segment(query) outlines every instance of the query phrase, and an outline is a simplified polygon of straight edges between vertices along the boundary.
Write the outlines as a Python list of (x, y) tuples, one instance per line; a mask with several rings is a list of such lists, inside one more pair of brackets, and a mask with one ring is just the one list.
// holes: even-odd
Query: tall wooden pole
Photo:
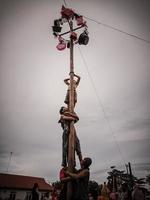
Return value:
[[(74, 127), (74, 123), (73, 120), (70, 124), (70, 128), (68, 146), (68, 170), (71, 172), (73, 172), (75, 165), (75, 134)], [(74, 70), (73, 53), (73, 46), (74, 48), (73, 40), (74, 39), (70, 38), (70, 85), (69, 102), (69, 111), (72, 112), (74, 111)], [(67, 193), (67, 200), (71, 200), (72, 198), (72, 186), (71, 182), (68, 182)], [(70, 27), (70, 31), (74, 30), (73, 29), (73, 23), (71, 20), (69, 23)]]
[[(61, 13), (62, 17), (60, 19), (54, 20), (54, 26), (52, 26), (54, 36), (58, 37), (59, 41), (59, 44), (56, 46), (58, 50), (63, 50), (66, 46), (64, 42), (65, 39), (60, 37), (66, 34), (70, 33), (70, 42), (69, 40), (70, 46), (70, 71), (69, 76), (70, 74), (69, 97), (69, 103), (68, 107), (70, 112), (73, 113), (74, 111), (75, 101), (74, 97), (75, 99), (74, 72), (73, 52), (74, 46), (74, 40), (77, 39), (74, 31), (80, 29), (84, 27), (87, 28), (86, 23), (81, 17), (79, 21), (78, 22), (75, 16), (77, 14), (75, 13), (74, 13), (72, 9), (66, 8), (63, 5), (62, 8)], [(68, 145), (67, 159), (68, 163), (68, 171), (70, 172), (74, 172), (75, 166), (75, 142), (76, 136), (74, 124), (74, 121), (71, 121), (69, 127)], [(68, 182), (67, 189), (67, 200), (72, 200), (73, 195), (73, 190), (72, 183), (70, 182)], [(61, 19), (65, 19), (65, 22), (67, 19), (70, 29), (70, 30), (61, 34), (59, 34), (61, 31), (61, 27), (63, 20)], [(78, 39), (78, 43), (81, 44), (86, 45), (88, 42), (88, 36), (85, 30), (84, 32), (84, 36), (83, 33), (81, 39), (79, 36), (80, 41), (80, 43)], [(74, 16), (78, 24), (77, 25), (78, 27), (73, 29), (73, 24)]]

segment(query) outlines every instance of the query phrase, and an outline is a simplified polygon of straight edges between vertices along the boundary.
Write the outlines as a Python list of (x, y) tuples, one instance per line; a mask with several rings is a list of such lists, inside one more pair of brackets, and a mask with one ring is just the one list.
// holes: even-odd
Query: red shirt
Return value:
[(60, 171), (59, 175), (60, 181), (61, 179), (66, 177), (65, 174), (65, 169), (63, 167)]

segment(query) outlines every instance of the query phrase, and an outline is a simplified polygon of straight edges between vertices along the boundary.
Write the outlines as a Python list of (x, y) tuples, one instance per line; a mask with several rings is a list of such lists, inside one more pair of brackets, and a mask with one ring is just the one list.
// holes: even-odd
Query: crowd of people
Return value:
[(115, 188), (110, 188), (109, 184), (107, 185), (105, 181), (104, 184), (101, 186), (98, 198), (96, 199), (99, 200), (143, 200), (145, 199), (144, 194), (142, 190), (137, 184), (135, 185), (134, 186), (132, 190), (130, 189), (129, 188), (127, 184), (124, 184), (119, 187), (117, 191)]
[(118, 191), (115, 191), (114, 187), (112, 190), (104, 181), (104, 184), (100, 185), (99, 190), (99, 195), (95, 198), (92, 193), (88, 191), (89, 171), (86, 169), (90, 166), (91, 160), (89, 160), (84, 162), (82, 170), (81, 168), (78, 172), (73, 173), (67, 172), (66, 168), (64, 174), (64, 168), (60, 173), (60, 178), (62, 182), (62, 184), (61, 191), (58, 192), (54, 187), (54, 190), (50, 193), (45, 193), (45, 196), (42, 198), (40, 197), (39, 188), (37, 183), (34, 184), (32, 191), (32, 200), (67, 200), (67, 185), (66, 183), (71, 180), (72, 180), (73, 186), (73, 194), (71, 199), (74, 200), (145, 200), (144, 194), (141, 188), (137, 185), (135, 185), (131, 191), (129, 190), (127, 185), (125, 184), (121, 186), (118, 189)]
[(91, 158), (85, 157), (81, 162), (81, 167), (79, 170), (75, 170), (73, 173), (68, 171), (67, 167), (63, 167), (60, 172), (61, 190), (60, 192), (56, 192), (58, 191), (54, 188), (50, 196), (47, 192), (45, 195), (43, 198), (43, 199), (40, 198), (39, 192), (39, 188), (37, 183), (34, 184), (32, 191), (32, 200), (63, 200), (67, 200), (67, 183), (70, 182), (71, 182), (72, 188), (72, 195), (71, 199), (74, 200), (88, 200), (88, 186), (90, 174), (90, 172), (89, 168), (92, 162)]

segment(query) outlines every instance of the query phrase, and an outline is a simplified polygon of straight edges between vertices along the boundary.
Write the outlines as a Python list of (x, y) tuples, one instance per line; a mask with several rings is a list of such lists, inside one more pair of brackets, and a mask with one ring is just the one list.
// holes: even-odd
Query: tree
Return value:
[(55, 190), (61, 190), (62, 184), (60, 181), (55, 181), (57, 182), (53, 182), (52, 185), (53, 186)]
[(150, 186), (150, 175), (149, 173), (146, 177), (146, 181)]
[(126, 171), (121, 171), (115, 168), (115, 166), (113, 166), (109, 168), (113, 169), (112, 170), (108, 172), (107, 172), (109, 176), (107, 177), (108, 181), (109, 188), (112, 192), (112, 188), (113, 189), (117, 190), (118, 189), (118, 185), (122, 184), (123, 183), (123, 179), (124, 173)]
[(94, 199), (95, 200), (96, 200), (99, 194), (99, 186), (97, 182), (95, 181), (89, 181), (88, 187), (89, 193), (91, 193)]
[[(111, 166), (111, 171), (107, 172), (109, 176), (107, 178), (109, 183), (109, 187), (111, 188), (109, 188), (111, 191), (113, 187), (114, 188), (117, 190), (121, 185), (126, 185), (128, 186), (128, 190), (131, 191), (135, 183), (136, 184), (141, 185), (142, 188), (142, 186), (145, 182), (144, 183), (144, 178), (140, 178), (140, 179), (134, 176), (133, 174), (125, 173), (125, 171), (121, 171), (115, 168), (115, 166), (113, 166), (112, 168)], [(150, 174), (148, 178), (150, 184)]]

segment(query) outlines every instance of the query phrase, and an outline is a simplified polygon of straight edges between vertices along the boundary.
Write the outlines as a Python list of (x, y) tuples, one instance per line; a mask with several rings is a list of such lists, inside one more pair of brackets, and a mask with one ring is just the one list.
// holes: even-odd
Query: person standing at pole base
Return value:
[(141, 190), (137, 184), (136, 184), (133, 189), (132, 196), (132, 200), (144, 200), (145, 198), (144, 199), (144, 194), (142, 190)]
[[(61, 187), (60, 196), (59, 195), (60, 200), (67, 200), (67, 183), (70, 182), (72, 183), (72, 193), (74, 194), (76, 191), (76, 181), (70, 177), (66, 175), (66, 171), (68, 170), (68, 167), (65, 167), (61, 168), (61, 169), (59, 173), (59, 178), (61, 183)], [(73, 173), (76, 173), (77, 171), (74, 167)]]
[(89, 168), (92, 163), (92, 159), (88, 157), (84, 158), (81, 162), (81, 169), (79, 169), (76, 173), (72, 173), (68, 171), (66, 171), (66, 175), (70, 177), (72, 179), (76, 181), (76, 188), (72, 198), (72, 200), (87, 200), (89, 199), (88, 194), (88, 185), (90, 174), (90, 170)]
[(31, 200), (39, 200), (39, 194), (40, 196), (39, 191), (39, 187), (38, 183), (34, 183), (34, 185), (32, 189), (32, 196)]

